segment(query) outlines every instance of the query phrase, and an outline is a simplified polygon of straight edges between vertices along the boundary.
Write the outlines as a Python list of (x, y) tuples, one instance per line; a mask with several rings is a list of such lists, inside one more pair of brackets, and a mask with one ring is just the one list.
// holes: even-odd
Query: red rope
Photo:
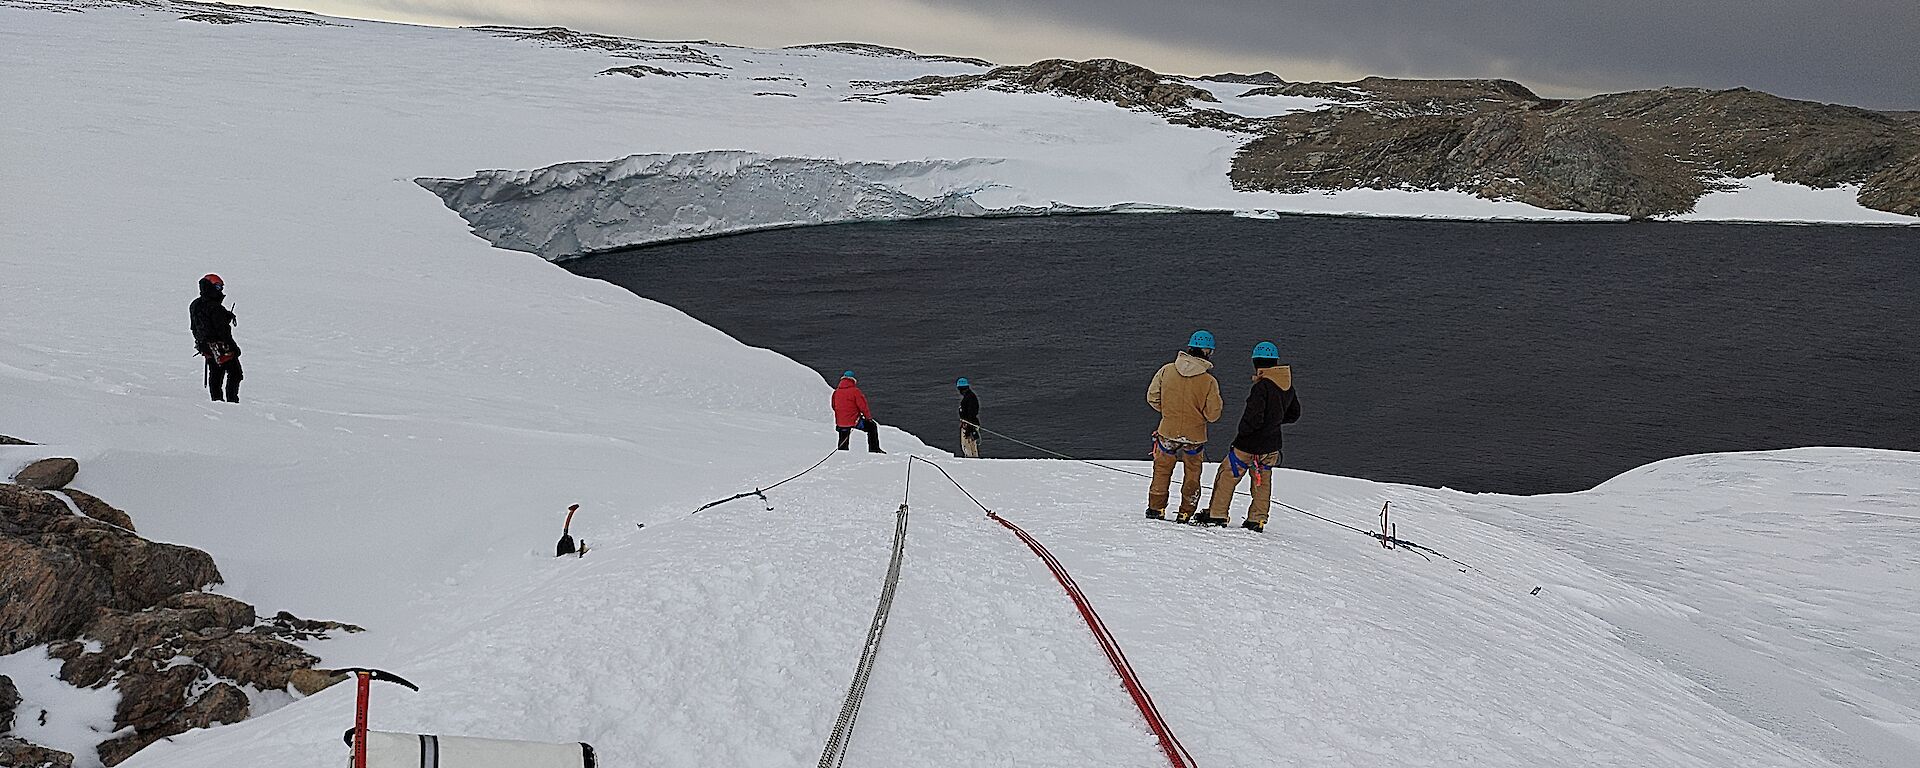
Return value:
[(1151, 698), (1139, 681), (1119, 645), (1067, 571), (1041, 543), (1015, 524), (989, 511), (987, 516), (1010, 530), (1046, 563), (1056, 579), (1072, 599), (1153, 733), (1173, 768), (1193, 768), (1195, 764), (1191, 756), (1175, 736), (1158, 711)]

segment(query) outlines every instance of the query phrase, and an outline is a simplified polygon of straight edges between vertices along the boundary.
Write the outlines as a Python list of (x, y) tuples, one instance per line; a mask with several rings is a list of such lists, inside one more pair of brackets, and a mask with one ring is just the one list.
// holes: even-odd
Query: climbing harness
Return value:
[(1227, 455), (1229, 462), (1229, 467), (1233, 477), (1237, 479), (1252, 471), (1253, 475), (1252, 483), (1259, 486), (1275, 466), (1267, 463), (1264, 456), (1256, 456), (1253, 462), (1242, 461), (1237, 450), (1230, 448)]
[(710, 508), (739, 499), (751, 496), (758, 496), (766, 506), (767, 511), (772, 511), (771, 503), (764, 492), (770, 491), (784, 484), (807, 474), (823, 465), (835, 455), (836, 451), (829, 453), (811, 466), (801, 472), (766, 487), (735, 494), (726, 498), (710, 502), (694, 510), (691, 514), (695, 514)]
[(989, 509), (942, 467), (930, 460), (917, 456), (909, 456), (909, 478), (913, 461), (926, 464), (939, 472), (992, 520), (1011, 531), (1046, 564), (1056, 580), (1072, 600), (1089, 629), (1094, 635), (1129, 695), (1152, 731), (1173, 768), (1193, 768), (1195, 763), (1190, 754), (1173, 733), (1135, 673), (1118, 643), (1064, 566), (1037, 540), (1020, 527)]
[(1196, 444), (1174, 439), (1164, 438), (1157, 433), (1152, 436), (1154, 450), (1173, 456), (1192, 456), (1202, 454), (1205, 448), (1205, 443)]
[(868, 631), (854, 676), (830, 737), (817, 764), (819, 768), (839, 768), (843, 763), (887, 622), (900, 576), (909, 517), (907, 497), (910, 493), (912, 462), (908, 461), (907, 491), (896, 513), (896, 521), (890, 561), (877, 607)]
[[(1402, 548), (1424, 557), (1431, 555), (1451, 562), (1465, 570), (1473, 570), (1473, 566), (1423, 545), (1400, 538), (1392, 532), (1371, 531), (1300, 508), (1275, 499), (1271, 503), (1294, 512), (1356, 532), (1397, 548)], [(1149, 475), (1135, 471), (1072, 456), (1039, 446), (981, 426), (981, 431), (1052, 456), (1138, 477), (1152, 479)], [(1235, 489), (1235, 495), (1247, 495)], [(1157, 433), (1155, 439), (1157, 444), (1159, 440)]]

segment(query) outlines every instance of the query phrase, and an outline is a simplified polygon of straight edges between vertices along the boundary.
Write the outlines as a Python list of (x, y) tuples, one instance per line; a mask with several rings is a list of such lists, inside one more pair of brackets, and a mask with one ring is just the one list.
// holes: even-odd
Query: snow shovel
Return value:
[(563, 526), (563, 536), (559, 539), (556, 549), (556, 557), (574, 554), (577, 549), (574, 539), (570, 534), (571, 521), (579, 507), (578, 503), (569, 506), (566, 520)]

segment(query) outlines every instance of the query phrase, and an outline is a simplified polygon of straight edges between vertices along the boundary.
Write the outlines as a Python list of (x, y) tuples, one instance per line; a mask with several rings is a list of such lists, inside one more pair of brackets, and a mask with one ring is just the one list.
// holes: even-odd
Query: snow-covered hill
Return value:
[[(748, 500), (689, 517), (695, 505), (798, 471), (829, 448), (825, 383), (802, 365), (732, 339), (673, 309), (484, 243), (412, 178), (718, 148), (863, 162), (998, 157), (1032, 198), (1076, 205), (1280, 206), (1215, 187), (1234, 140), (1106, 105), (1031, 94), (974, 93), (993, 108), (969, 113), (958, 101), (825, 104), (705, 86), (706, 78), (592, 76), (632, 60), (478, 32), (353, 22), (206, 24), (158, 9), (8, 2), (0, 10), (0, 71), (10, 107), (0, 121), (8, 183), (0, 188), (0, 432), (55, 445), (0, 449), (0, 471), (45, 454), (80, 457), (86, 487), (136, 515), (143, 534), (207, 549), (241, 599), (364, 625), (371, 631), (314, 647), (328, 664), (387, 666), (424, 685), (420, 694), (381, 690), (373, 717), (384, 728), (594, 742), (608, 765), (809, 765), (831, 730), (879, 585), (909, 452), (936, 457), (985, 502), (1050, 545), (1107, 618), (1175, 729), (1203, 766), (1904, 766), (1920, 751), (1920, 597), (1915, 596), (1920, 455), (1825, 449), (1685, 458), (1644, 468), (1587, 493), (1533, 498), (1476, 496), (1286, 471), (1279, 499), (1362, 527), (1391, 499), (1404, 535), (1475, 566), (1466, 572), (1282, 510), (1267, 535), (1191, 530), (1139, 520), (1141, 481), (1084, 465), (1049, 461), (952, 461), (891, 430), (888, 456), (844, 455), (773, 494), (772, 512)], [(861, 765), (1153, 765), (1165, 763), (1068, 601), (1034, 557), (953, 490), (916, 476), (904, 579), (849, 761)], [(337, 766), (352, 697), (342, 686), (234, 726), (188, 734), (134, 756), (131, 766)], [(206, 403), (185, 326), (195, 278), (214, 270), (230, 284), (248, 371), (242, 406)], [(970, 64), (825, 51), (767, 52), (702, 45), (687, 50), (806, 69), (810, 84), (899, 77)], [(562, 508), (584, 504), (574, 531), (594, 548), (584, 560), (548, 558)], [(1423, 207), (1435, 193), (1381, 193)]]

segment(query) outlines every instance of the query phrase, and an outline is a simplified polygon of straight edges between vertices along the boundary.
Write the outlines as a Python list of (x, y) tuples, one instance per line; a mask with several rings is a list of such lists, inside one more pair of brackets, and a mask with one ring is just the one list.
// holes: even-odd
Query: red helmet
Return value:
[(210, 273), (203, 276), (202, 280), (215, 286), (224, 286), (224, 280), (217, 274)]

